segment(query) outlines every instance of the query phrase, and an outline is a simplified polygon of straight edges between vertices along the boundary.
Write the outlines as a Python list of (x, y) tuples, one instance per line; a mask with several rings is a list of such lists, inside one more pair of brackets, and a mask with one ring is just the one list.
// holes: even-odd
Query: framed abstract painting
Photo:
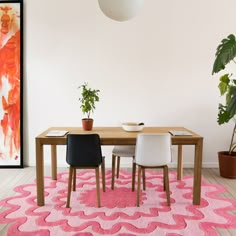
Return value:
[(23, 168), (23, 0), (10, 0), (8, 1), (0, 1), (0, 100), (0, 168)]

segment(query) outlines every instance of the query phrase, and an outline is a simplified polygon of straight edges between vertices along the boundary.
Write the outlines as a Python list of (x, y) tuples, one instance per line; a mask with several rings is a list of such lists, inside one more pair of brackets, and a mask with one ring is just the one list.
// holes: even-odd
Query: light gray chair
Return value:
[[(115, 169), (116, 171), (116, 177), (119, 178), (120, 163), (120, 159), (121, 157), (130, 158), (134, 159), (135, 153), (135, 146), (133, 145), (117, 145), (116, 147), (115, 145), (112, 151), (112, 178), (111, 189), (114, 189), (115, 175)], [(135, 172), (135, 165), (133, 161), (132, 168), (132, 174), (134, 170)], [(132, 191), (134, 191), (134, 182), (132, 182)], [(117, 168), (116, 165), (116, 163), (117, 164)], [(117, 161), (117, 163), (115, 162)], [(117, 160), (116, 159), (117, 157)], [(133, 174), (132, 175), (133, 177)]]
[[(141, 173), (145, 173), (144, 172), (146, 168), (162, 168), (163, 170), (164, 178), (163, 176), (164, 182), (164, 190), (166, 191), (167, 201), (167, 205), (170, 206), (170, 196), (169, 183), (168, 164), (171, 163), (171, 135), (168, 133), (160, 133), (156, 134), (138, 134), (137, 138), (135, 156), (134, 162), (138, 167), (138, 176), (137, 199), (137, 207), (140, 203), (140, 193), (141, 177)], [(135, 173), (133, 173), (132, 182), (135, 180)], [(145, 184), (145, 176), (143, 176), (143, 180)], [(144, 190), (147, 187), (145, 186)]]

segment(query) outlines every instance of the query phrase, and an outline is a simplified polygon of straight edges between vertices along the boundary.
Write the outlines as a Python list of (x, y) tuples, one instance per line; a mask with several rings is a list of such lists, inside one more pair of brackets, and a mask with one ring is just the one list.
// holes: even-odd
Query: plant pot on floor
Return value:
[(220, 172), (220, 176), (227, 178), (229, 178), (236, 179), (236, 152), (232, 152), (230, 156), (227, 151), (220, 151), (222, 152), (218, 152), (219, 168)]
[(84, 130), (88, 131), (92, 130), (93, 126), (93, 119), (89, 118), (85, 118), (83, 119), (82, 120), (82, 126)]

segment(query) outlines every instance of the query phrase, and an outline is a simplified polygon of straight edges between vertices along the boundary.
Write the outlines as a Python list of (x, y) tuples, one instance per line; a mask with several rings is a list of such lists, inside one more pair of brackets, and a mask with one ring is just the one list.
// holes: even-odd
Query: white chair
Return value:
[[(112, 151), (112, 178), (111, 189), (114, 189), (115, 173), (115, 168), (116, 170), (116, 177), (119, 178), (120, 162), (120, 157), (123, 157), (130, 158), (134, 159), (135, 153), (135, 146), (133, 145), (117, 145), (116, 147), (115, 145)], [(134, 162), (133, 161), (132, 172), (135, 171), (134, 165), (135, 166)], [(132, 184), (132, 189), (134, 192), (134, 181)], [(117, 158), (117, 169), (116, 166), (116, 156)], [(132, 175), (133, 177), (133, 174)]]
[[(162, 168), (163, 170), (164, 178), (163, 176), (164, 182), (164, 190), (166, 191), (167, 201), (167, 205), (170, 206), (170, 199), (169, 182), (168, 169), (168, 165), (171, 161), (171, 135), (168, 133), (160, 133), (156, 134), (138, 134), (137, 138), (135, 156), (134, 162), (138, 167), (138, 178), (137, 201), (137, 207), (140, 203), (140, 192), (141, 172), (144, 173), (146, 168)], [(132, 178), (134, 182), (135, 177), (135, 173), (134, 172)], [(143, 182), (145, 183), (145, 177), (143, 174)]]

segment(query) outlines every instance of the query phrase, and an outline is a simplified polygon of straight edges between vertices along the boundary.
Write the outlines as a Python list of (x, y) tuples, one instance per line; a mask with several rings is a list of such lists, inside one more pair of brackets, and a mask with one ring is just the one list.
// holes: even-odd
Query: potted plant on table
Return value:
[(90, 118), (91, 113), (94, 112), (95, 108), (95, 102), (98, 102), (99, 100), (99, 94), (100, 90), (91, 89), (88, 85), (89, 84), (85, 82), (85, 83), (77, 88), (81, 89), (81, 96), (79, 99), (80, 103), (81, 101), (81, 105), (80, 107), (83, 113), (86, 114), (86, 118), (84, 118), (82, 119), (82, 123), (83, 129), (88, 131), (93, 129), (93, 120), (94, 119)]
[[(230, 143), (227, 151), (222, 151), (218, 152), (220, 175), (227, 178), (236, 178), (236, 152), (234, 151), (236, 147), (235, 137), (236, 127), (236, 78), (233, 77), (233, 74), (226, 73), (219, 77), (219, 82), (218, 86), (221, 96), (225, 96), (225, 100), (224, 104), (220, 103), (218, 109), (218, 117), (217, 121), (219, 125), (227, 123), (230, 121), (234, 121), (234, 125), (233, 129)], [(220, 44), (217, 48), (215, 56), (215, 59), (213, 67), (212, 74), (217, 73), (225, 69), (225, 66), (231, 62), (234, 62), (234, 58), (236, 57), (236, 41), (235, 36), (232, 34), (223, 39)]]

